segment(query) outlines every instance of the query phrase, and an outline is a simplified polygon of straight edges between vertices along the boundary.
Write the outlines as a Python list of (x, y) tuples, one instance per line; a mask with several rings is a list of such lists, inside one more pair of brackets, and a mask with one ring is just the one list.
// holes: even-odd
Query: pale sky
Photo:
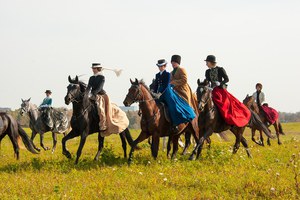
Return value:
[[(195, 92), (198, 78), (203, 79), (207, 68), (204, 61), (208, 54), (213, 54), (217, 57), (218, 65), (224, 67), (230, 79), (228, 91), (242, 101), (247, 94), (252, 94), (255, 90), (255, 84), (260, 81), (264, 86), (263, 90), (270, 106), (280, 111), (289, 112), (300, 112), (300, 58), (299, 54), (300, 40), (300, 0), (254, 0), (250, 1), (240, 0), (213, 1), (191, 0), (120, 0), (98, 1), (52, 0), (0, 0), (0, 70), (1, 74), (0, 85), (0, 107), (20, 108), (21, 98), (26, 99), (31, 97), (33, 103), (40, 104), (45, 96), (45, 89), (52, 89), (53, 107), (72, 107), (64, 105), (64, 98), (68, 81), (67, 76), (86, 75), (81, 78), (87, 82), (92, 72), (90, 68), (92, 62), (99, 62), (104, 66), (123, 69), (122, 77), (116, 78), (113, 72), (105, 72), (106, 80), (105, 89), (113, 102), (121, 105), (130, 86), (129, 78), (143, 78), (148, 85), (158, 71), (156, 64), (158, 59), (164, 58), (170, 61), (172, 54), (178, 54), (182, 56), (181, 66), (187, 69), (188, 75), (188, 81)], [(167, 69), (172, 70), (170, 63)]]

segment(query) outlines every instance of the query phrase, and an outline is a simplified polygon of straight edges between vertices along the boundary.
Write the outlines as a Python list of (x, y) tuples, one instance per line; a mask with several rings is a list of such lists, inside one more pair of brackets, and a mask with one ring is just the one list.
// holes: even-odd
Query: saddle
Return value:
[(167, 106), (162, 102), (157, 102), (158, 108), (159, 106), (160, 111), (162, 111), (162, 114), (163, 112), (166, 119), (170, 124), (171, 122), (170, 116)]

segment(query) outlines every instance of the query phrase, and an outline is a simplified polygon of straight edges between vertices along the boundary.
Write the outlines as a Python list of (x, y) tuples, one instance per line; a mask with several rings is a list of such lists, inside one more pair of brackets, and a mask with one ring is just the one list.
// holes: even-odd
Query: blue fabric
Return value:
[(169, 84), (168, 85), (163, 93), (160, 97), (160, 101), (164, 102), (167, 105), (172, 123), (175, 126), (180, 125), (178, 124), (189, 122), (194, 119), (196, 115), (194, 111), (189, 104), (178, 95)]
[(52, 104), (52, 98), (48, 97), (44, 98), (44, 99), (41, 105), (39, 106), (42, 107), (50, 107)]
[(166, 89), (170, 82), (170, 77), (171, 77), (169, 72), (165, 71), (162, 74), (158, 73), (156, 75), (154, 88), (154, 92), (157, 93), (161, 93)]

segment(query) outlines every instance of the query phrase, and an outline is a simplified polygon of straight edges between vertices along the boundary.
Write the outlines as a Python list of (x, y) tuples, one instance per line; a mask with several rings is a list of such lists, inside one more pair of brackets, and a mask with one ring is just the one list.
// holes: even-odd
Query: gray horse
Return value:
[[(52, 153), (54, 153), (56, 147), (57, 141), (57, 133), (61, 133), (65, 135), (68, 129), (70, 128), (68, 119), (66, 113), (60, 112), (54, 109), (51, 110), (51, 114), (53, 121), (53, 128), (51, 128), (45, 124), (44, 120), (43, 119), (42, 113), (37, 106), (31, 103), (29, 98), (28, 100), (24, 100), (22, 99), (21, 109), (20, 113), (22, 116), (26, 113), (27, 113), (30, 119), (30, 124), (29, 126), (32, 131), (31, 139), (33, 143), (33, 141), (37, 133), (41, 134), (40, 135), (40, 143), (41, 147), (45, 150), (49, 150), (50, 148), (49, 147), (45, 147), (43, 143), (44, 133), (48, 132), (52, 132), (53, 144)], [(39, 151), (41, 150), (34, 145), (34, 148)]]

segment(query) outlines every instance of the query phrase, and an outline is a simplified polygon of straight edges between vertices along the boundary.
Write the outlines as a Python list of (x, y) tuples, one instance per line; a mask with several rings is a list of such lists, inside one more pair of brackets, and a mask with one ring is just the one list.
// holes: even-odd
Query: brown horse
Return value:
[[(137, 139), (133, 143), (129, 156), (128, 163), (131, 164), (134, 150), (137, 144), (141, 142), (151, 136), (152, 136), (151, 152), (153, 157), (157, 158), (159, 147), (159, 141), (160, 137), (169, 136), (173, 143), (172, 159), (174, 159), (178, 150), (178, 140), (180, 135), (184, 132), (190, 132), (194, 137), (197, 142), (199, 139), (199, 130), (196, 118), (190, 122), (185, 124), (180, 124), (178, 127), (179, 131), (176, 134), (171, 131), (172, 124), (166, 119), (165, 114), (162, 107), (158, 106), (152, 96), (148, 88), (143, 81), (138, 81), (136, 78), (135, 81), (130, 80), (132, 84), (124, 101), (124, 106), (129, 106), (137, 101), (141, 110), (142, 115), (141, 124), (141, 132)], [(170, 145), (168, 145), (167, 152), (167, 156), (170, 151)], [(193, 153), (197, 151), (194, 149)]]
[(21, 127), (15, 119), (10, 115), (6, 113), (0, 113), (0, 141), (7, 135), (8, 135), (13, 145), (15, 156), (18, 161), (19, 157), (19, 146), (18, 142), (21, 136), (21, 138), (27, 150), (31, 152), (32, 153), (37, 154), (37, 153), (34, 148), (34, 146), (28, 135), (26, 133)]
[[(197, 98), (200, 112), (199, 115), (200, 139), (198, 143), (198, 147), (194, 149), (199, 151), (197, 153), (197, 158), (198, 158), (202, 150), (203, 143), (205, 139), (212, 135), (212, 133), (216, 133), (225, 131), (229, 130), (235, 135), (236, 139), (233, 150), (233, 154), (237, 152), (240, 146), (240, 143), (242, 143), (246, 150), (248, 156), (251, 157), (251, 154), (246, 140), (243, 136), (243, 133), (246, 127), (239, 127), (227, 124), (220, 114), (212, 99), (212, 91), (209, 87), (209, 83), (205, 79), (202, 83), (198, 78)], [(251, 112), (251, 117), (249, 123), (252, 127), (255, 127), (260, 130), (263, 130), (268, 137), (272, 137), (266, 126), (262, 123), (257, 114)], [(193, 155), (196, 153), (193, 153), (190, 159), (194, 159)]]
[[(243, 102), (247, 107), (253, 111), (258, 114), (263, 123), (268, 127), (272, 125), (272, 124), (268, 124), (268, 122), (266, 118), (263, 110), (259, 108), (255, 100), (252, 96), (247, 95)], [(278, 145), (280, 145), (282, 144), (279, 137), (280, 134), (284, 135), (284, 134), (281, 123), (280, 124), (279, 119), (278, 119), (273, 123), (273, 125), (275, 129), (278, 141)], [(260, 132), (260, 142), (256, 141), (255, 138), (255, 133), (257, 129), (253, 128), (251, 129), (252, 133), (252, 141), (259, 145), (264, 146), (264, 141), (262, 133), (262, 131), (258, 131)], [(267, 144), (270, 145), (271, 145), (269, 137), (267, 140)]]

